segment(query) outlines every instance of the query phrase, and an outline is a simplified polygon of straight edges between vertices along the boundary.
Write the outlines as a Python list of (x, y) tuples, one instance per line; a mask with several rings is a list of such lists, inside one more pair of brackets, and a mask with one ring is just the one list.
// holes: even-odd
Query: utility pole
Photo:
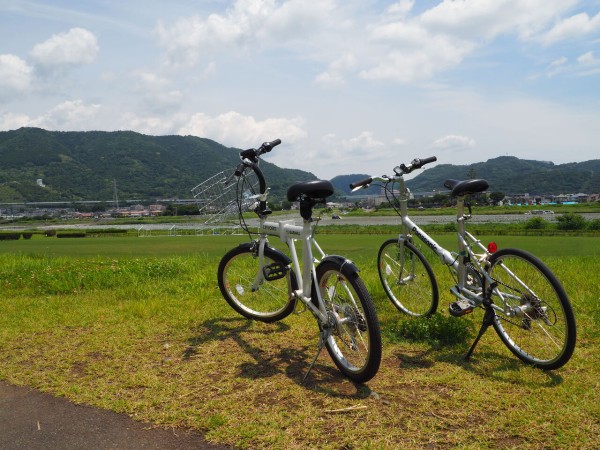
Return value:
[(114, 203), (116, 210), (114, 211), (118, 211), (119, 209), (119, 204), (118, 199), (117, 188), (116, 179), (114, 179), (113, 182), (114, 189), (113, 198), (113, 205)]

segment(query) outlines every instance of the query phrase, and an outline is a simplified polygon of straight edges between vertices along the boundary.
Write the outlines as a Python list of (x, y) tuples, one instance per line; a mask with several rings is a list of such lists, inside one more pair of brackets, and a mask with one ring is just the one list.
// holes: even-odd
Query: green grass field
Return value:
[[(209, 440), (245, 448), (597, 448), (600, 431), (599, 361), (600, 357), (600, 239), (593, 237), (547, 237), (503, 236), (497, 240), (500, 247), (523, 247), (543, 259), (562, 281), (574, 307), (578, 328), (578, 344), (572, 360), (558, 371), (546, 372), (525, 366), (508, 351), (490, 328), (468, 363), (463, 358), (482, 316), (478, 312), (460, 319), (450, 318), (447, 312), (452, 281), (447, 269), (437, 262), (433, 263), (442, 295), (436, 329), (412, 340), (398, 332), (408, 320), (393, 309), (380, 286), (375, 265), (378, 246), (388, 237), (380, 235), (322, 235), (318, 240), (328, 252), (346, 255), (355, 261), (375, 302), (384, 335), (384, 357), (379, 374), (366, 385), (356, 385), (344, 379), (324, 352), (305, 383), (301, 382), (318, 344), (316, 324), (308, 314), (293, 315), (276, 325), (249, 322), (234, 313), (222, 298), (216, 283), (216, 270), (220, 256), (245, 238), (240, 236), (55, 239), (36, 236), (30, 240), (0, 241), (0, 359), (0, 379), (19, 385), (27, 385), (76, 402), (126, 413), (135, 418), (169, 426), (192, 428), (204, 432)], [(451, 248), (455, 238), (443, 234), (439, 242)]]

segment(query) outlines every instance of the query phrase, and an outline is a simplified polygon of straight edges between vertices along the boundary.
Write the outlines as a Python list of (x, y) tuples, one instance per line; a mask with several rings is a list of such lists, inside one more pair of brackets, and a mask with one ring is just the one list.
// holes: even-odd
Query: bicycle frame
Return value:
[[(260, 218), (259, 233), (260, 237), (258, 238), (259, 246), (258, 252), (259, 258), (259, 268), (252, 288), (256, 289), (265, 279), (263, 274), (264, 260), (264, 249), (268, 242), (267, 236), (276, 236), (288, 246), (293, 265), (292, 269), (301, 288), (291, 294), (304, 304), (318, 319), (322, 323), (327, 322), (327, 313), (319, 290), (316, 289), (318, 300), (318, 309), (311, 300), (312, 283), (316, 283), (316, 274), (315, 263), (321, 260), (314, 257), (313, 250), (314, 245), (322, 260), (326, 255), (314, 238), (314, 228), (309, 221), (304, 221), (302, 226), (295, 225), (293, 220), (274, 222), (267, 222), (264, 218)], [(302, 265), (300, 265), (295, 243), (299, 239), (302, 243)]]
[[(410, 191), (405, 185), (402, 175), (398, 175), (392, 178), (388, 178), (388, 182), (399, 183), (399, 192), (400, 216), (402, 224), (402, 231), (399, 236), (399, 244), (401, 249), (404, 241), (412, 242), (413, 234), (440, 257), (442, 263), (452, 268), (457, 275), (458, 283), (450, 290), (456, 297), (469, 299), (481, 303), (484, 297), (483, 289), (476, 289), (467, 286), (467, 262), (473, 264), (482, 278), (485, 286), (493, 286), (494, 281), (487, 273), (484, 266), (491, 253), (481, 243), (477, 238), (465, 230), (465, 222), (471, 217), (465, 213), (465, 204), (463, 196), (457, 198), (457, 221), (458, 253), (454, 254), (444, 248), (432, 238), (409, 218), (408, 211), (408, 202)], [(502, 311), (508, 315), (512, 315), (516, 312), (507, 304), (501, 292), (495, 291), (503, 303), (503, 308), (493, 303), (489, 306), (497, 311)], [(479, 248), (483, 253), (474, 253), (473, 247)], [(402, 265), (404, 263), (403, 258), (405, 252), (400, 252)]]
[[(450, 292), (457, 300), (447, 305), (450, 316), (461, 317), (479, 307), (484, 310), (481, 328), (464, 358), (469, 359), (483, 334), (492, 325), (506, 347), (522, 361), (548, 370), (562, 367), (572, 355), (575, 346), (576, 328), (572, 310), (566, 292), (550, 269), (534, 256), (520, 249), (508, 248), (497, 251), (496, 245), (492, 243), (486, 247), (474, 236), (466, 231), (465, 223), (471, 216), (471, 206), (465, 202), (466, 196), (486, 191), (489, 185), (485, 179), (447, 180), (443, 183), (456, 199), (457, 251), (450, 252), (442, 247), (409, 218), (408, 207), (410, 192), (404, 182), (403, 176), (438, 159), (433, 156), (394, 166), (394, 175), (372, 176), (350, 183), (352, 192), (376, 183), (383, 188), (387, 199), (401, 218), (401, 230), (398, 239), (386, 240), (380, 247), (377, 259), (380, 279), (386, 293), (396, 308), (402, 312), (417, 317), (429, 316), (435, 312), (439, 302), (439, 290), (431, 265), (421, 250), (415, 246), (413, 240), (415, 236), (434, 252), (456, 277)], [(403, 294), (407, 296), (403, 301), (399, 297)]]

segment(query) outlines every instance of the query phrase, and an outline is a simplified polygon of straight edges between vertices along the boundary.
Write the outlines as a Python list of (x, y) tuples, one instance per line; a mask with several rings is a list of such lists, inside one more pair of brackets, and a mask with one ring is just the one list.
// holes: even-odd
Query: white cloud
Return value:
[(415, 1), (413, 0), (401, 0), (391, 5), (387, 9), (387, 13), (394, 17), (400, 18), (404, 18), (412, 9), (414, 5)]
[(207, 64), (202, 73), (203, 77), (205, 78), (209, 78), (214, 77), (217, 73), (217, 63), (213, 61), (212, 61)]
[(314, 79), (316, 84), (337, 87), (343, 85), (352, 74), (370, 80), (391, 80), (403, 83), (424, 83), (442, 72), (455, 68), (478, 49), (500, 36), (507, 35), (526, 40), (537, 38), (560, 16), (577, 4), (576, 0), (444, 0), (417, 14), (414, 0), (399, 0), (387, 7), (379, 16), (361, 15), (360, 3), (344, 3), (327, 0), (307, 2), (303, 0), (237, 0), (224, 12), (182, 18), (172, 23), (159, 23), (156, 32), (170, 62), (176, 65), (191, 65), (207, 58), (227, 58), (240, 52), (254, 56), (266, 50), (283, 48), (306, 58), (329, 63), (326, 69), (319, 72)]
[[(370, 55), (364, 55), (370, 66), (360, 71), (360, 76), (366, 79), (381, 80), (393, 80), (405, 83), (423, 82), (444, 71), (454, 68), (478, 49), (502, 35), (512, 35), (524, 40), (532, 39), (537, 36), (557, 17), (575, 4), (575, 0), (444, 0), (433, 7), (414, 17), (397, 16), (396, 8), (403, 9), (396, 5), (385, 13), (378, 22), (369, 26), (371, 43)], [(409, 11), (412, 5), (406, 5), (405, 9)]]
[(365, 131), (355, 137), (347, 140), (342, 141), (342, 146), (345, 150), (352, 151), (366, 151), (370, 150), (377, 149), (384, 147), (384, 143), (376, 139), (375, 138), (373, 133), (369, 131)]
[(315, 83), (324, 87), (335, 87), (342, 86), (345, 82), (344, 77), (340, 74), (334, 71), (326, 71), (319, 74), (315, 77)]
[[(369, 165), (380, 166), (382, 161), (393, 156), (396, 151), (387, 147), (384, 142), (376, 138), (374, 133), (370, 131), (364, 131), (353, 137), (343, 139), (331, 133), (322, 137), (320, 142), (307, 148), (304, 144), (302, 149), (293, 149), (297, 156), (292, 159), (294, 167), (309, 171), (318, 171), (332, 176), (366, 170)], [(290, 157), (285, 161), (282, 155), (277, 161), (286, 162), (285, 166), (290, 167)]]
[(430, 36), (414, 47), (397, 50), (390, 49), (386, 56), (382, 58), (381, 62), (373, 67), (359, 72), (362, 78), (374, 80), (393, 80), (407, 83), (423, 81), (431, 78), (441, 71), (457, 66), (474, 48), (474, 44), (463, 40), (453, 40), (443, 36)]
[(260, 121), (251, 116), (245, 116), (234, 111), (212, 117), (200, 112), (195, 114), (188, 123), (178, 130), (178, 134), (187, 135), (192, 135), (209, 138), (226, 145), (237, 147), (254, 147), (265, 141), (279, 138), (288, 143), (298, 142), (306, 137), (306, 132), (303, 128), (304, 120), (300, 118), (291, 119), (281, 118), (271, 118)]
[(24, 114), (14, 113), (6, 113), (0, 117), (0, 130), (4, 131), (17, 129), (23, 127), (29, 126), (32, 122), (30, 117)]
[(355, 55), (351, 53), (346, 53), (332, 62), (329, 66), (328, 70), (319, 74), (315, 79), (315, 82), (323, 86), (342, 86), (345, 82), (344, 73), (345, 73), (352, 69), (357, 65), (357, 61)]
[(38, 118), (33, 120), (31, 125), (53, 130), (76, 131), (85, 131), (96, 128), (93, 127), (94, 120), (101, 111), (101, 106), (96, 104), (90, 105), (81, 100), (75, 100), (64, 102), (51, 109), (48, 113)]
[(419, 19), (419, 23), (430, 30), (434, 30), (454, 36), (464, 36), (474, 40), (491, 39), (503, 34), (515, 34), (521, 38), (526, 39), (537, 34), (559, 15), (577, 3), (575, 0), (459, 0), (455, 1), (445, 0), (434, 7), (424, 12)]
[(454, 151), (463, 150), (474, 148), (476, 144), (475, 140), (467, 136), (455, 135), (449, 135), (435, 141), (431, 146), (433, 149), (442, 150), (450, 150)]
[(590, 76), (600, 74), (600, 59), (596, 58), (592, 51), (586, 53), (581, 55), (577, 59), (578, 65), (576, 69), (576, 74), (579, 76)]
[(594, 33), (600, 31), (600, 12), (591, 18), (587, 13), (580, 13), (562, 20), (554, 25), (550, 30), (542, 35), (540, 39), (544, 44), (549, 45), (564, 40), (576, 38)]
[(202, 58), (217, 52), (222, 56), (230, 51), (236, 51), (240, 49), (258, 52), (264, 47), (280, 47), (283, 43), (296, 42), (305, 43), (322, 29), (335, 5), (334, 0), (324, 0), (316, 2), (307, 2), (303, 0), (288, 0), (280, 3), (273, 0), (238, 0), (222, 14), (211, 14), (205, 17), (197, 15), (180, 19), (170, 25), (160, 22), (155, 30), (161, 44), (166, 49), (168, 61), (175, 65), (194, 65)]
[(9, 98), (14, 94), (25, 91), (29, 88), (32, 81), (32, 68), (23, 60), (15, 55), (7, 54), (2, 54), (0, 57), (0, 99), (5, 99)]
[(95, 35), (91, 32), (82, 28), (72, 28), (67, 32), (54, 35), (49, 39), (42, 43), (38, 44), (32, 49), (31, 54), (32, 58), (43, 68), (48, 69), (87, 64), (94, 62), (99, 51), (99, 47)]
[(583, 77), (596, 75), (600, 73), (600, 60), (596, 58), (592, 51), (589, 51), (576, 58), (575, 62), (570, 62), (568, 58), (562, 57), (552, 62), (548, 67), (546, 73), (548, 77), (560, 76)]
[(157, 136), (159, 135), (172, 134), (180, 118), (177, 116), (170, 116), (166, 118), (162, 116), (138, 116), (132, 113), (127, 113), (123, 116), (121, 125), (116, 129), (127, 130), (133, 130), (140, 133)]
[(66, 101), (56, 106), (41, 116), (35, 117), (31, 117), (25, 114), (13, 113), (7, 113), (0, 117), (0, 129), (15, 129), (21, 127), (38, 127), (51, 130), (74, 131), (87, 131), (91, 129), (101, 129), (101, 127), (96, 127), (90, 126), (100, 114), (102, 109), (100, 105), (90, 105), (86, 104), (81, 100), (75, 100), (71, 101)]
[(581, 55), (577, 58), (577, 62), (583, 65), (593, 65), (598, 63), (598, 61), (594, 56), (593, 52), (591, 51)]
[(134, 75), (137, 84), (134, 86), (133, 90), (137, 95), (144, 111), (154, 113), (170, 113), (180, 108), (185, 99), (184, 93), (177, 89), (172, 87), (172, 80), (151, 72), (141, 72)]

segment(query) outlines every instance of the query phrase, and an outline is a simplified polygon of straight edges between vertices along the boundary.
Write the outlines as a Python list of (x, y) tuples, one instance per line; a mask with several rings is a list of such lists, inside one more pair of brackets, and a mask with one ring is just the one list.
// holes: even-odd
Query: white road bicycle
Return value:
[[(313, 207), (334, 193), (330, 181), (316, 180), (293, 184), (287, 191), (288, 201), (299, 202), (303, 225), (295, 225), (293, 221), (266, 221), (271, 212), (267, 206), (267, 185), (259, 164), (260, 156), (270, 151), (282, 141), (264, 142), (258, 149), (250, 149), (240, 152), (241, 163), (224, 184), (235, 184), (240, 223), (250, 236), (251, 241), (239, 245), (224, 255), (218, 267), (218, 283), (223, 296), (232, 308), (244, 317), (265, 322), (279, 321), (295, 311), (298, 303), (305, 306), (298, 312), (310, 311), (318, 323), (319, 333), (318, 350), (304, 377), (311, 371), (324, 346), (339, 369), (351, 381), (363, 383), (375, 376), (380, 365), (382, 348), (379, 324), (371, 298), (353, 262), (341, 256), (325, 254), (315, 239), (315, 230), (318, 220), (312, 217)], [(258, 238), (254, 239), (243, 218), (243, 206), (249, 200), (259, 219)], [(275, 236), (288, 246), (290, 256), (268, 244), (268, 236)], [(301, 245), (301, 265), (296, 246), (297, 240)], [(314, 256), (313, 247), (319, 257)]]
[(438, 159), (429, 157), (395, 167), (393, 176), (372, 177), (350, 184), (351, 189), (357, 190), (375, 183), (381, 186), (400, 217), (402, 230), (398, 238), (387, 240), (379, 249), (377, 262), (380, 279), (387, 296), (398, 310), (412, 316), (429, 316), (437, 310), (439, 297), (438, 286), (431, 266), (424, 255), (414, 244), (414, 238), (418, 238), (438, 256), (454, 275), (456, 283), (449, 291), (456, 299), (449, 307), (450, 314), (457, 317), (470, 313), (478, 306), (485, 309), (482, 326), (465, 358), (469, 359), (483, 334), (491, 324), (503, 342), (513, 354), (526, 363), (547, 370), (558, 369), (568, 362), (574, 351), (576, 339), (576, 324), (572, 308), (564, 288), (549, 268), (536, 257), (521, 249), (507, 248), (499, 250), (494, 242), (485, 246), (465, 228), (465, 223), (472, 215), (471, 205), (465, 202), (466, 196), (486, 191), (489, 183), (484, 179), (448, 180), (443, 184), (457, 200), (457, 220), (458, 250), (452, 253), (442, 247), (410, 219), (407, 206), (410, 194), (402, 176)]

